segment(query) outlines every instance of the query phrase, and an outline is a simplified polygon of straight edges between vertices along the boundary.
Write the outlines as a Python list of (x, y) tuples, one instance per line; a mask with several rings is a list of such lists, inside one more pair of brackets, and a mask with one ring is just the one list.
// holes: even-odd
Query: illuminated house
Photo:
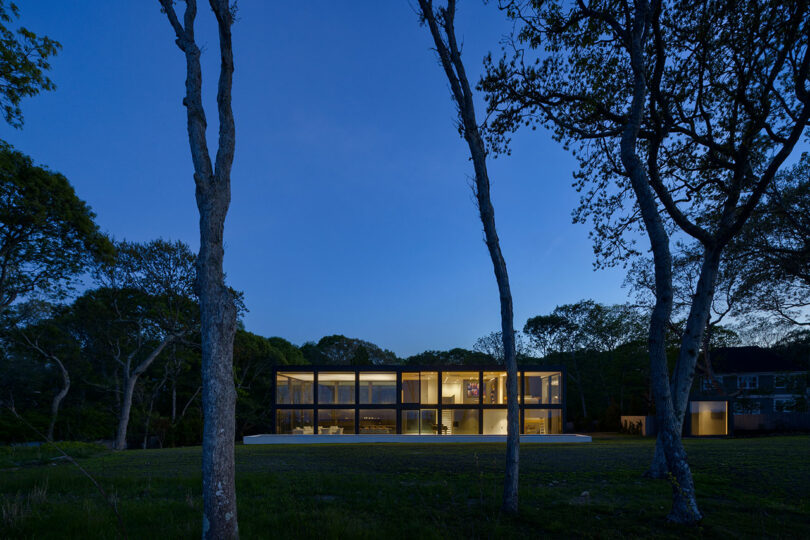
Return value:
[[(372, 366), (290, 366), (277, 368), (274, 373), (276, 384), (273, 397), (273, 434), (309, 435), (386, 434), (451, 436), (456, 435), (506, 435), (506, 372), (502, 366), (480, 368), (456, 367)], [(519, 373), (520, 433), (537, 435), (562, 433), (564, 424), (564, 372), (559, 368), (521, 367)]]

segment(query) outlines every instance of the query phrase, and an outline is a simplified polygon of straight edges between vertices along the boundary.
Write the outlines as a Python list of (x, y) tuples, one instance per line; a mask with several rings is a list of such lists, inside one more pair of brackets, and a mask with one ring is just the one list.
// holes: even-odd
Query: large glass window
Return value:
[(691, 433), (696, 436), (717, 435), (727, 435), (727, 402), (723, 401), (690, 401), (691, 423)]
[(454, 409), (452, 410), (443, 410), (443, 416), (451, 418), (447, 429), (446, 434), (450, 435), (475, 434), (479, 433), (478, 409)]
[(313, 387), (314, 375), (312, 372), (308, 373), (293, 373), (281, 372), (277, 374), (276, 385), (276, 403), (281, 404), (313, 404)]
[(437, 409), (423, 409), (419, 410), (406, 410), (402, 411), (402, 434), (420, 434), (424, 435), (437, 434), (438, 430), (437, 421)]
[(420, 410), (403, 410), (401, 423), (402, 429), (402, 434), (410, 434), (415, 435), (420, 433)]
[[(496, 372), (484, 372), (483, 404), (507, 404), (506, 393), (506, 371), (498, 371)], [(520, 388), (521, 378), (521, 374), (518, 372), (518, 388)], [(518, 391), (518, 400), (520, 400), (520, 394)]]
[(524, 404), (557, 404), (561, 403), (561, 377), (559, 372), (526, 372), (524, 375)]
[(420, 372), (420, 402), (423, 404), (436, 404), (439, 402), (438, 395), (438, 372)]
[(478, 372), (443, 372), (442, 389), (442, 404), (478, 404), (480, 393)]
[(319, 434), (339, 435), (344, 434), (354, 434), (355, 430), (355, 413), (354, 409), (319, 409), (318, 414), (318, 418)]
[(359, 410), (360, 422), (359, 434), (396, 434), (396, 411), (392, 409), (381, 409), (377, 410), (369, 409)]
[(327, 373), (318, 373), (318, 398), (319, 404), (354, 404), (355, 400), (355, 373)]
[(434, 404), (438, 404), (438, 372), (412, 372), (410, 373), (406, 372), (402, 374), (402, 403), (411, 403)]
[(418, 403), (420, 398), (420, 377), (418, 372), (414, 373), (408, 373), (402, 372), (402, 403)]
[(360, 403), (371, 404), (396, 404), (396, 374), (392, 372), (366, 372), (359, 374), (360, 392)]
[(277, 420), (276, 433), (283, 434), (314, 434), (313, 421), (313, 410), (309, 409), (291, 409), (289, 410), (277, 410)]
[(483, 434), (488, 435), (507, 435), (507, 409), (488, 409), (483, 411)]
[(562, 434), (562, 411), (559, 409), (526, 409), (524, 412), (524, 428), (523, 433), (527, 435)]
[(440, 428), (438, 424), (438, 411), (435, 409), (422, 409), (420, 412), (420, 434), (438, 434)]

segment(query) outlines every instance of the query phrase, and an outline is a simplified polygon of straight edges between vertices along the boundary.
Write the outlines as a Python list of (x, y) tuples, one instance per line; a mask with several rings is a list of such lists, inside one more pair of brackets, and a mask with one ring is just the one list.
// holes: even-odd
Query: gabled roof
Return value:
[(754, 346), (746, 347), (729, 347), (717, 348), (710, 353), (713, 371), (717, 374), (742, 373), (779, 372), (802, 371), (808, 369), (791, 359), (787, 358), (772, 350)]

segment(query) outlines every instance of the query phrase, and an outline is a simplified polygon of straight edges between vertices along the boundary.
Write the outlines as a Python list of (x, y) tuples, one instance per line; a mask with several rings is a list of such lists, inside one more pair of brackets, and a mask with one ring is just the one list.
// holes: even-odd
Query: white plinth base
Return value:
[[(506, 443), (506, 436), (500, 435), (400, 435), (372, 434), (316, 435), (312, 434), (300, 435), (282, 435), (264, 434), (262, 435), (245, 436), (243, 440), (244, 444), (319, 444), (323, 443), (332, 444), (398, 443)], [(576, 434), (561, 434), (557, 435), (522, 435), (519, 443), (580, 443), (591, 442), (591, 436)]]

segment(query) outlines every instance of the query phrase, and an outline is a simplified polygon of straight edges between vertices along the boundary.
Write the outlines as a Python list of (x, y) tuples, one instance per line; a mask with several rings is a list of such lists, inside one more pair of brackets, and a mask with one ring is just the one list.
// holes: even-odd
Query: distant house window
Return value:
[(774, 412), (793, 412), (795, 407), (795, 401), (791, 399), (774, 399)]
[(758, 388), (758, 375), (741, 375), (737, 377), (737, 385), (738, 389), (745, 390), (750, 390)]
[(735, 415), (748, 414), (761, 414), (761, 406), (759, 402), (742, 402), (738, 401), (733, 403), (733, 412)]
[(774, 379), (774, 388), (777, 389), (785, 389), (787, 385), (787, 376), (785, 375), (776, 375)]
[(704, 391), (710, 391), (712, 388), (711, 380), (707, 377), (701, 377), (701, 390)]

